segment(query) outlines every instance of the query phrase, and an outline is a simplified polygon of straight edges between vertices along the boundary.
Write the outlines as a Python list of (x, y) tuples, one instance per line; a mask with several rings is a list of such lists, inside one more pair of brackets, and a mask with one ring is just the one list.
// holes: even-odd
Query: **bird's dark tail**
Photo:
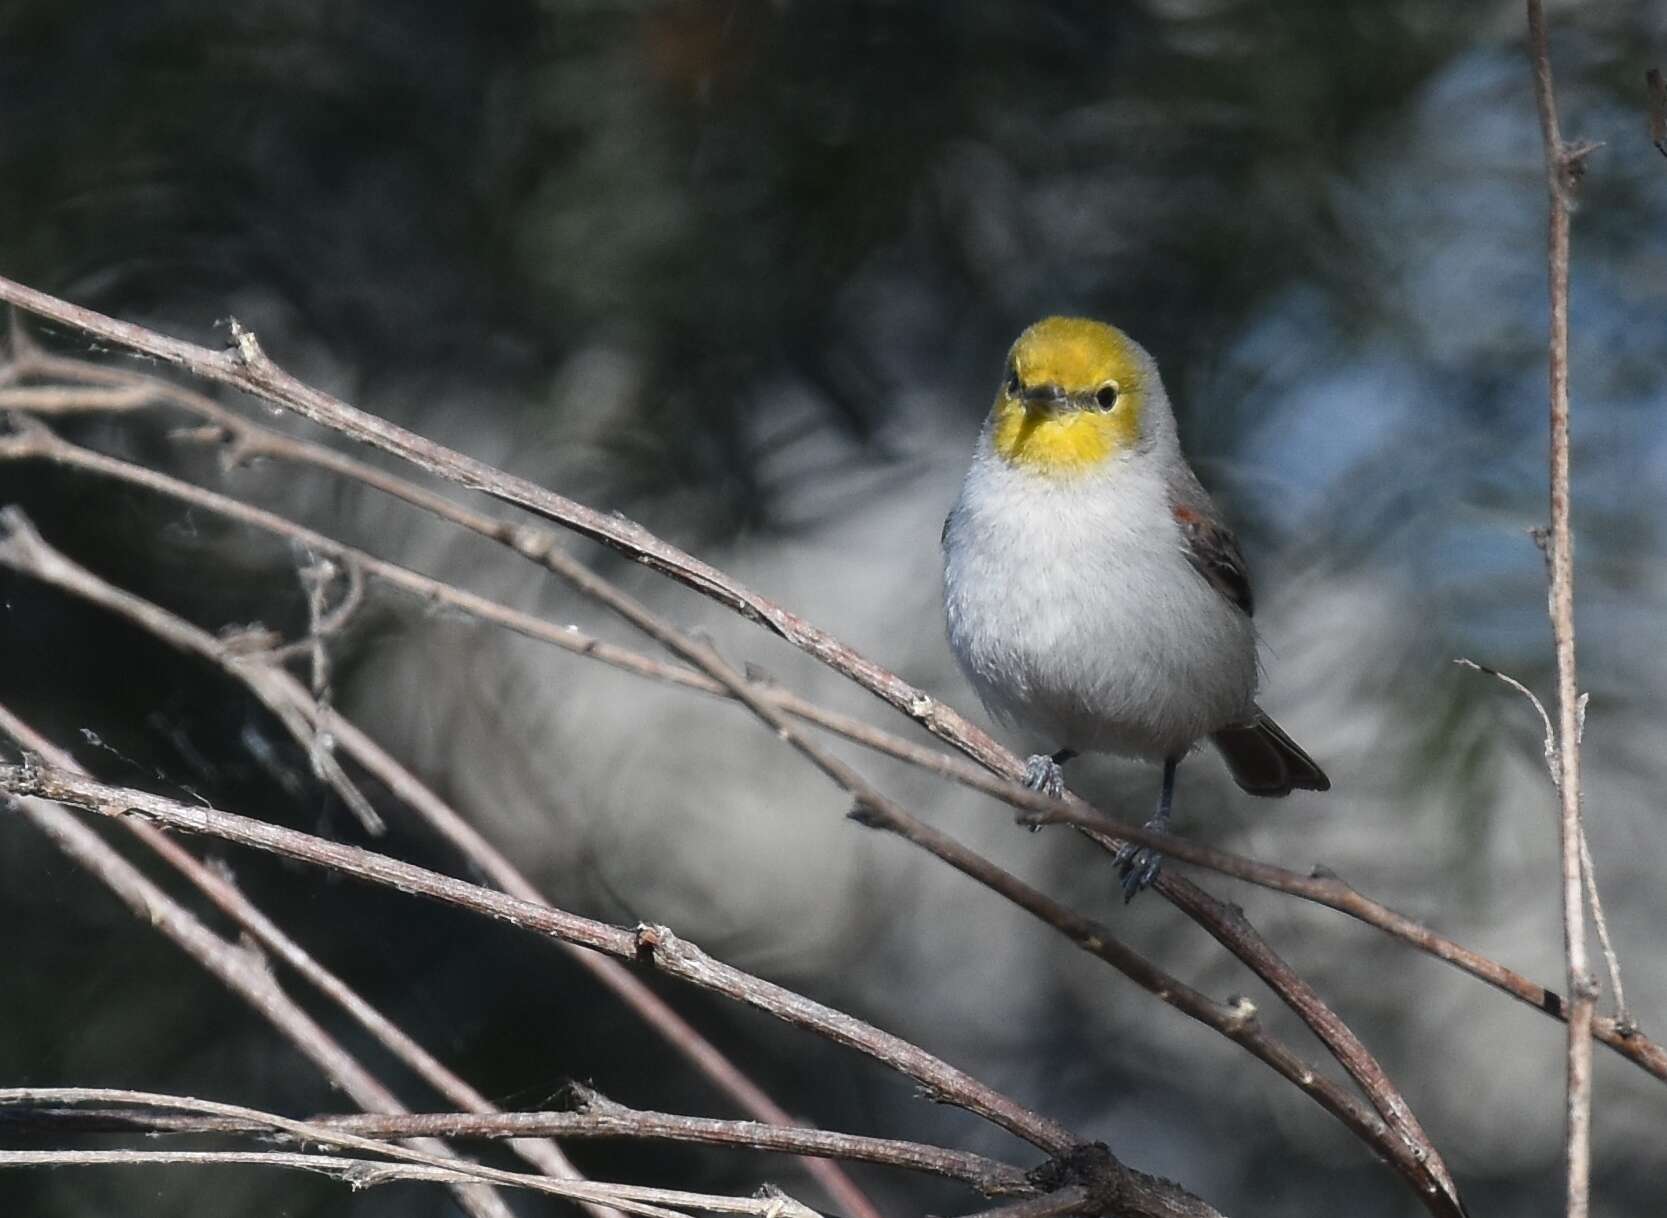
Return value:
[(1314, 761), (1266, 714), (1256, 707), (1255, 717), (1248, 722), (1220, 730), (1211, 736), (1238, 785), (1249, 794), (1266, 797), (1283, 797), (1298, 789), (1318, 791), (1330, 790), (1329, 779)]

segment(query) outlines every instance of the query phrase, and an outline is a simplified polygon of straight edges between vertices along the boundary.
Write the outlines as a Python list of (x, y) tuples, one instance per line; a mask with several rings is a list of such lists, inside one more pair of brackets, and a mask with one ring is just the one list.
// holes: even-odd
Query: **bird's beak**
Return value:
[(1068, 394), (1057, 385), (1043, 384), (1025, 388), (1020, 397), (1029, 411), (1041, 414), (1059, 413), (1070, 408), (1072, 404)]

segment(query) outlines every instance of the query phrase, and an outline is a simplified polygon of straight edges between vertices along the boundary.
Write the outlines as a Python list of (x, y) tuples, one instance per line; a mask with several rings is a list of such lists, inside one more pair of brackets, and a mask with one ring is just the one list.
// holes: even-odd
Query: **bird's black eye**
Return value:
[(1006, 386), (1007, 393), (1011, 396), (1018, 396), (1022, 388), (1022, 382), (1016, 367), (1010, 369), (1007, 379)]
[(1109, 411), (1116, 406), (1119, 396), (1119, 387), (1114, 383), (1107, 383), (1097, 390), (1095, 396), (1096, 403), (1102, 410)]

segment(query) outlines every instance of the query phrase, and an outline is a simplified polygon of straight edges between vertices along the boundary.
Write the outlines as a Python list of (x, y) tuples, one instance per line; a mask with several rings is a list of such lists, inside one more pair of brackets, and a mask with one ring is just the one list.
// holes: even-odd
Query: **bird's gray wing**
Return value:
[(1254, 602), (1248, 570), (1235, 535), (1222, 521), (1208, 494), (1190, 470), (1184, 470), (1171, 485), (1171, 509), (1181, 532), (1185, 554), (1192, 566), (1227, 599), (1248, 616), (1254, 613)]

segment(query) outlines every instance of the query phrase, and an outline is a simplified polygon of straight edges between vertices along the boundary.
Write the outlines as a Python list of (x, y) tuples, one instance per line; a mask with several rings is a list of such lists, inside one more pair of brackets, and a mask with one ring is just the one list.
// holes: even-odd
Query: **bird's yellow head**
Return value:
[(1055, 316), (1038, 321), (1022, 333), (1011, 350), (992, 414), (990, 435), (996, 453), (1007, 462), (1041, 474), (1065, 477), (1091, 470), (1108, 459), (1133, 449), (1142, 437), (1141, 416), (1148, 389), (1150, 359), (1139, 345), (1115, 327), (1093, 320)]

